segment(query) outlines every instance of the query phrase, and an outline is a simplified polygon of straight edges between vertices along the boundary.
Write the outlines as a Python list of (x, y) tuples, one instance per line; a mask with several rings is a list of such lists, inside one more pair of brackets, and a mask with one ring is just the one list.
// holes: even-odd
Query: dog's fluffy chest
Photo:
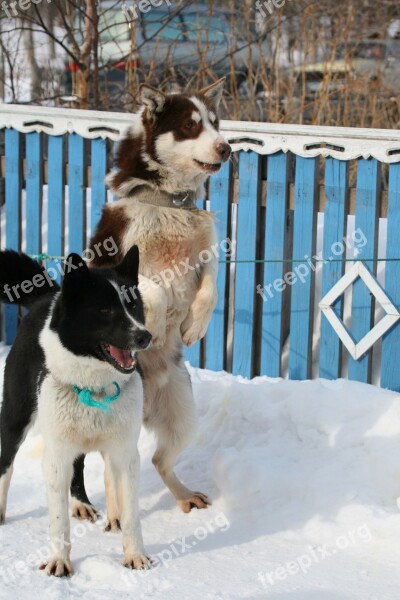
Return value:
[(124, 253), (134, 243), (138, 245), (141, 257), (140, 266), (141, 273), (147, 277), (161, 276), (161, 284), (168, 283), (167, 287), (185, 289), (189, 292), (196, 288), (197, 273), (203, 261), (209, 259), (209, 254), (213, 252), (212, 245), (215, 240), (214, 215), (206, 211), (198, 210), (171, 209), (135, 203), (131, 201), (119, 201), (129, 219), (129, 224), (123, 236), (123, 243)]
[(133, 378), (122, 388), (120, 398), (114, 402), (110, 406), (108, 411), (82, 404), (73, 390), (67, 386), (58, 384), (51, 375), (47, 375), (40, 386), (38, 406), (40, 428), (46, 441), (46, 431), (50, 429), (52, 438), (77, 448), (83, 452), (106, 449), (107, 445), (113, 440), (128, 436), (135, 440), (135, 429), (138, 436), (142, 420), (143, 400), (143, 393), (141, 381), (138, 374), (134, 374)]

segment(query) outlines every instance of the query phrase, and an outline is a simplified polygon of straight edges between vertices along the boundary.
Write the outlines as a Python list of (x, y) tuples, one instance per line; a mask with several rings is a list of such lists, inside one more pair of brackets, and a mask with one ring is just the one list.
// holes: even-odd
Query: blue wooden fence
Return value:
[[(378, 219), (382, 215), (387, 217), (387, 259), (400, 258), (400, 163), (382, 166), (376, 159), (341, 160), (337, 158), (303, 157), (279, 151), (265, 157), (253, 151), (241, 151), (210, 180), (208, 207), (216, 212), (218, 236), (221, 241), (220, 268), (217, 282), (219, 299), (205, 339), (186, 352), (186, 356), (193, 365), (216, 370), (224, 369), (247, 377), (258, 375), (304, 379), (317, 376), (333, 379), (344, 375), (363, 382), (370, 382), (373, 360), (379, 359), (373, 348), (361, 360), (352, 360), (327, 320), (322, 315), (320, 329), (314, 332), (314, 317), (320, 297), (316, 298), (315, 263), (311, 259), (316, 253), (317, 213), (325, 213), (322, 240), (323, 258), (331, 259), (331, 249), (346, 237), (349, 211), (355, 214), (355, 227), (363, 230), (366, 240), (362, 255), (372, 274), (377, 272)], [(2, 246), (38, 255), (44, 251), (53, 256), (62, 256), (68, 251), (83, 252), (99, 218), (103, 204), (108, 200), (104, 178), (112, 163), (113, 143), (103, 139), (85, 139), (76, 133), (55, 135), (33, 132), (24, 134), (10, 128), (3, 131), (4, 145), (0, 144), (1, 178), (5, 180), (5, 202), (2, 208), (3, 231)], [(381, 385), (400, 392), (400, 321), (382, 339)], [(360, 280), (353, 287), (351, 322), (346, 324), (357, 342), (373, 325), (375, 317), (373, 297)], [(322, 264), (321, 291), (324, 296), (345, 272), (346, 254)], [(385, 265), (385, 289), (395, 306), (400, 310), (400, 261), (392, 260)], [(8, 306), (3, 309), (3, 338), (9, 345), (14, 337), (19, 317), (17, 308)], [(47, 223), (42, 220), (43, 198), (46, 193), (49, 199)], [(343, 318), (344, 302), (340, 298), (334, 305), (335, 312)], [(294, 281), (296, 270), (301, 274), (308, 264), (307, 274)], [(387, 195), (387, 206), (381, 207), (382, 191)], [(44, 249), (43, 232), (47, 228), (47, 245)], [(229, 255), (223, 250), (229, 247), (233, 250)]]

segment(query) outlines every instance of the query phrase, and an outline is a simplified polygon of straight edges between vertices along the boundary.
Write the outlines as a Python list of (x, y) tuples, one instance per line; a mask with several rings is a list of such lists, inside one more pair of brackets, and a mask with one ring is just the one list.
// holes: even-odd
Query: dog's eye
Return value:
[(112, 315), (114, 311), (112, 310), (114, 309), (110, 308), (106, 307), (108, 308), (101, 308), (99, 312), (103, 315)]
[(191, 120), (187, 122), (186, 121), (185, 128), (189, 130), (193, 129), (194, 125), (195, 127), (195, 122), (192, 120)]

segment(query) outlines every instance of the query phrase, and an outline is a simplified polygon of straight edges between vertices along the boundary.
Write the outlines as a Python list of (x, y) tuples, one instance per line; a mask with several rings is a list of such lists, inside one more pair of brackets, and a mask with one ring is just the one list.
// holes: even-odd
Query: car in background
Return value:
[(354, 80), (354, 73), (350, 66), (343, 61), (335, 61), (334, 63), (324, 62), (312, 64), (308, 64), (295, 67), (292, 71), (294, 78), (294, 95), (299, 98), (304, 96), (305, 100), (312, 100), (326, 93), (331, 97), (342, 91), (348, 83)]
[[(234, 22), (232, 13), (197, 4), (176, 9), (154, 8), (145, 13), (137, 11), (137, 18), (128, 21), (125, 13), (114, 2), (109, 7), (103, 3), (99, 18), (99, 80), (109, 93), (121, 91), (125, 87), (129, 70), (134, 70), (139, 81), (147, 81), (154, 85), (163, 85), (164, 89), (184, 88), (200, 72), (211, 80), (227, 75), (228, 86), (233, 80), (238, 89), (246, 79), (249, 65), (257, 66), (259, 58), (258, 44), (247, 44), (240, 36)], [(70, 62), (66, 64), (65, 93), (71, 94), (74, 74), (77, 70), (77, 65)], [(79, 38), (83, 29), (82, 17), (77, 16), (75, 34)]]
[(335, 60), (329, 60), (298, 66), (291, 70), (292, 75), (295, 81), (295, 89), (296, 95), (304, 95), (306, 99), (311, 100), (327, 92), (331, 97), (340, 94), (345, 88), (350, 89), (356, 85), (359, 91), (364, 85), (366, 93), (372, 83), (379, 86), (379, 90), (382, 94), (391, 95), (396, 95), (400, 93), (400, 40), (374, 40), (351, 41), (339, 47)]
[(396, 94), (400, 93), (400, 40), (387, 40), (369, 39), (358, 42), (350, 42), (342, 46), (339, 50), (339, 54), (342, 59), (351, 66), (357, 81), (376, 82), (382, 86), (382, 91), (392, 94)]

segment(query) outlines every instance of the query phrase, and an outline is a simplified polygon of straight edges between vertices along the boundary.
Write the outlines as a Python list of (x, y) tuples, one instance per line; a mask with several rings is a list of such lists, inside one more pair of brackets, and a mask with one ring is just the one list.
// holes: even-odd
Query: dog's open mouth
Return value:
[(207, 163), (199, 161), (195, 159), (194, 160), (194, 161), (197, 165), (201, 167), (201, 169), (207, 172), (215, 173), (216, 172), (221, 168), (221, 163)]
[(119, 371), (123, 373), (130, 373), (134, 371), (137, 365), (136, 359), (132, 357), (131, 351), (124, 349), (119, 348), (110, 344), (105, 343), (100, 345), (101, 352), (104, 359), (108, 362), (115, 368)]

